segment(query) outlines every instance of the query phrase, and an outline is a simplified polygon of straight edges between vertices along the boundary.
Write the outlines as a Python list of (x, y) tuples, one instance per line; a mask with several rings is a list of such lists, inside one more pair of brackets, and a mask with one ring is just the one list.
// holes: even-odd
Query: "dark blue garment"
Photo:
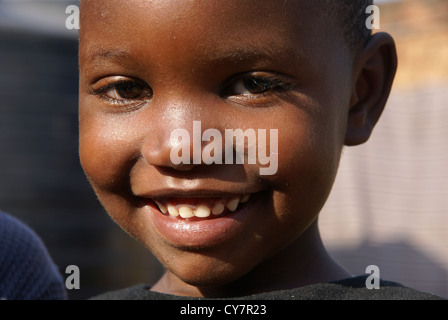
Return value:
[(0, 299), (15, 300), (57, 300), (66, 299), (66, 293), (64, 283), (61, 275), (52, 260), (47, 250), (42, 241), (32, 229), (17, 219), (0, 211)]

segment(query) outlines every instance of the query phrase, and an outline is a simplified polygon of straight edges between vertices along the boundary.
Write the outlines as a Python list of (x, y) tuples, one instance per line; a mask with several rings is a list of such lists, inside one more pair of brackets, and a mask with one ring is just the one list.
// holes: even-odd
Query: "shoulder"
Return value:
[(23, 300), (27, 299), (31, 300), (46, 299), (65, 299), (65, 290), (63, 286), (62, 278), (50, 257), (44, 244), (37, 234), (23, 222), (16, 218), (0, 211), (0, 243), (2, 244), (0, 252), (0, 298), (12, 300)]

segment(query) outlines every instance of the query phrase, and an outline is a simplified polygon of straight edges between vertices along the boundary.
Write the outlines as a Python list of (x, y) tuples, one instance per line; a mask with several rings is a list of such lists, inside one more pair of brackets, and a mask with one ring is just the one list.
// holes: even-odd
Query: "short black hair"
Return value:
[(340, 30), (341, 35), (348, 45), (350, 49), (357, 50), (363, 48), (368, 41), (372, 34), (371, 29), (367, 28), (366, 23), (369, 14), (366, 11), (367, 7), (373, 4), (373, 0), (324, 0), (326, 7), (331, 10), (330, 14), (334, 16), (337, 24), (337, 30)]

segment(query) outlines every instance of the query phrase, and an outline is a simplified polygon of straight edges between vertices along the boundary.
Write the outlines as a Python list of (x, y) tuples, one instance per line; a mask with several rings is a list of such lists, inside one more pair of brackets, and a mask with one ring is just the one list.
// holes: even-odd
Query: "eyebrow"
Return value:
[(103, 68), (107, 66), (114, 65), (120, 66), (121, 68), (128, 69), (139, 69), (141, 66), (138, 60), (136, 60), (129, 51), (123, 48), (107, 48), (96, 46), (87, 49), (81, 54), (79, 56), (79, 61), (80, 65), (88, 65), (90, 70), (95, 70), (98, 68)]
[(228, 51), (219, 51), (213, 52), (208, 56), (208, 60), (211, 61), (221, 63), (235, 63), (251, 61), (267, 61), (271, 62), (275, 59), (275, 55), (271, 54), (270, 50), (250, 48), (237, 48), (239, 49)]
[[(222, 61), (233, 60), (243, 60), (248, 59), (250, 60), (255, 58), (262, 59), (267, 59), (271, 58), (271, 54), (267, 53), (266, 54), (266, 50), (260, 51), (262, 50), (252, 49), (238, 48), (234, 50), (221, 52), (219, 51), (212, 52), (207, 55), (211, 58), (210, 60)], [(129, 52), (124, 49), (115, 48), (111, 49), (93, 49), (89, 50), (88, 55), (90, 60), (101, 59), (114, 59), (118, 60), (131, 58), (132, 56)]]
[(274, 42), (269, 45), (263, 44), (265, 45), (256, 44), (233, 48), (227, 50), (218, 48), (214, 50), (211, 50), (207, 57), (208, 63), (215, 65), (221, 64), (225, 65), (252, 64), (255, 66), (259, 64), (264, 65), (272, 65), (283, 66), (283, 69), (287, 70), (294, 62), (300, 61), (300, 65), (304, 64), (306, 60), (301, 50), (290, 46), (280, 46)]
[[(276, 45), (275, 42), (270, 45), (262, 45), (256, 44), (228, 49), (220, 48), (214, 48), (206, 53), (207, 61), (211, 64), (235, 64), (257, 62), (276, 63), (283, 64), (292, 59), (303, 58), (301, 50), (294, 50), (290, 47), (283, 47)], [(87, 59), (89, 63), (97, 60), (102, 61), (107, 60), (118, 64), (122, 66), (128, 66), (130, 60), (140, 65), (139, 57), (135, 57), (126, 48), (112, 48), (94, 47), (87, 50)]]
[(98, 48), (94, 48), (89, 50), (88, 49), (88, 54), (89, 60), (104, 59), (104, 58), (109, 59), (113, 59), (119, 61), (125, 59), (127, 59), (131, 57), (130, 53), (124, 49), (117, 48), (109, 49)]

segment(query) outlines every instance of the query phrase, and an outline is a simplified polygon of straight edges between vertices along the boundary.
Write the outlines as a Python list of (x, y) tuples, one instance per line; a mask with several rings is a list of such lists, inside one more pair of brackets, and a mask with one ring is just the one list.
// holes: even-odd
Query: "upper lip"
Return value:
[(229, 198), (235, 196), (255, 194), (261, 191), (260, 189), (245, 189), (223, 190), (199, 189), (160, 189), (149, 192), (144, 192), (135, 194), (137, 197), (149, 199), (168, 198)]

